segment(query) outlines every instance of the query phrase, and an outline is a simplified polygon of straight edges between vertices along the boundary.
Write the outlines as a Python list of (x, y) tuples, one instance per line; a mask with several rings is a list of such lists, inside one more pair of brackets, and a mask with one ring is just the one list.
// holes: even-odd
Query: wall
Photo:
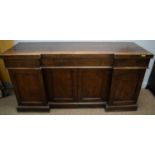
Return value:
[[(5, 67), (4, 63), (2, 59), (0, 59), (0, 77), (3, 82), (10, 82), (10, 78), (7, 70)], [(0, 40), (0, 53), (2, 53), (6, 50), (12, 47), (14, 43), (14, 41), (10, 40)]]
[[(136, 43), (140, 46), (146, 49), (155, 55), (155, 44), (155, 40), (145, 40), (147, 41), (142, 40), (138, 40), (134, 42)], [(155, 56), (151, 59), (149, 66), (149, 67), (146, 72), (143, 83), (142, 87), (145, 88), (149, 79), (149, 78), (152, 68), (153, 65), (155, 60)]]

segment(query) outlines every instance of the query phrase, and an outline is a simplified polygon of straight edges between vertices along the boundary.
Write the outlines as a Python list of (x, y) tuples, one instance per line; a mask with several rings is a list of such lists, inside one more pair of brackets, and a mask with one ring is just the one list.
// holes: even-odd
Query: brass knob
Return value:
[(142, 54), (141, 57), (146, 57), (146, 55), (144, 54)]

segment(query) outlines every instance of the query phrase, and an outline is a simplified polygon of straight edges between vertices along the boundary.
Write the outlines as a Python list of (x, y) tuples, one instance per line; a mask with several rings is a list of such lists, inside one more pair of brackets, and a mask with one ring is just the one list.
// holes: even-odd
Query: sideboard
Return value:
[(19, 43), (12, 48), (0, 55), (3, 59), (10, 75), (18, 103), (17, 108), (20, 111), (47, 111), (51, 108), (87, 107), (103, 107), (107, 111), (132, 110), (136, 110), (138, 106), (137, 102), (143, 80), (144, 75), (149, 63), (150, 59), (153, 55), (141, 47), (131, 42), (42, 42), (33, 42), (29, 43)]

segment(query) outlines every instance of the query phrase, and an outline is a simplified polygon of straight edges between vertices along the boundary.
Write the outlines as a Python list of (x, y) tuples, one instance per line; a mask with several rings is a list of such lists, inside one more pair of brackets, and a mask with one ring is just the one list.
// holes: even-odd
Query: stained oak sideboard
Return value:
[(32, 43), (19, 43), (4, 53), (0, 55), (3, 59), (8, 70), (13, 84), (16, 96), (18, 102), (17, 109), (21, 111), (33, 111), (38, 110), (45, 111), (57, 107), (63, 108), (68, 107), (104, 107), (106, 111), (123, 110), (137, 110), (137, 102), (145, 72), (148, 66), (150, 59), (153, 55), (136, 44), (128, 42), (52, 42), (36, 43)]

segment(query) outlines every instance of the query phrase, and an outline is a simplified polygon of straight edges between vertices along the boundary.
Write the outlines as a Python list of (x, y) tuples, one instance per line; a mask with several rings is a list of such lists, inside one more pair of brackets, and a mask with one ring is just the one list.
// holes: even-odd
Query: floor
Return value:
[(50, 112), (17, 112), (16, 109), (16, 103), (17, 105), (16, 99), (14, 95), (4, 98), (0, 99), (0, 115), (39, 115), (37, 114), (42, 115), (120, 115), (118, 114), (125, 115), (154, 115), (155, 113), (155, 97), (149, 90), (143, 89), (142, 88), (139, 98), (138, 103), (139, 107), (137, 111), (119, 112), (105, 112), (105, 110), (101, 108), (94, 108), (96, 109), (90, 108), (86, 108), (62, 109), (51, 109)]

